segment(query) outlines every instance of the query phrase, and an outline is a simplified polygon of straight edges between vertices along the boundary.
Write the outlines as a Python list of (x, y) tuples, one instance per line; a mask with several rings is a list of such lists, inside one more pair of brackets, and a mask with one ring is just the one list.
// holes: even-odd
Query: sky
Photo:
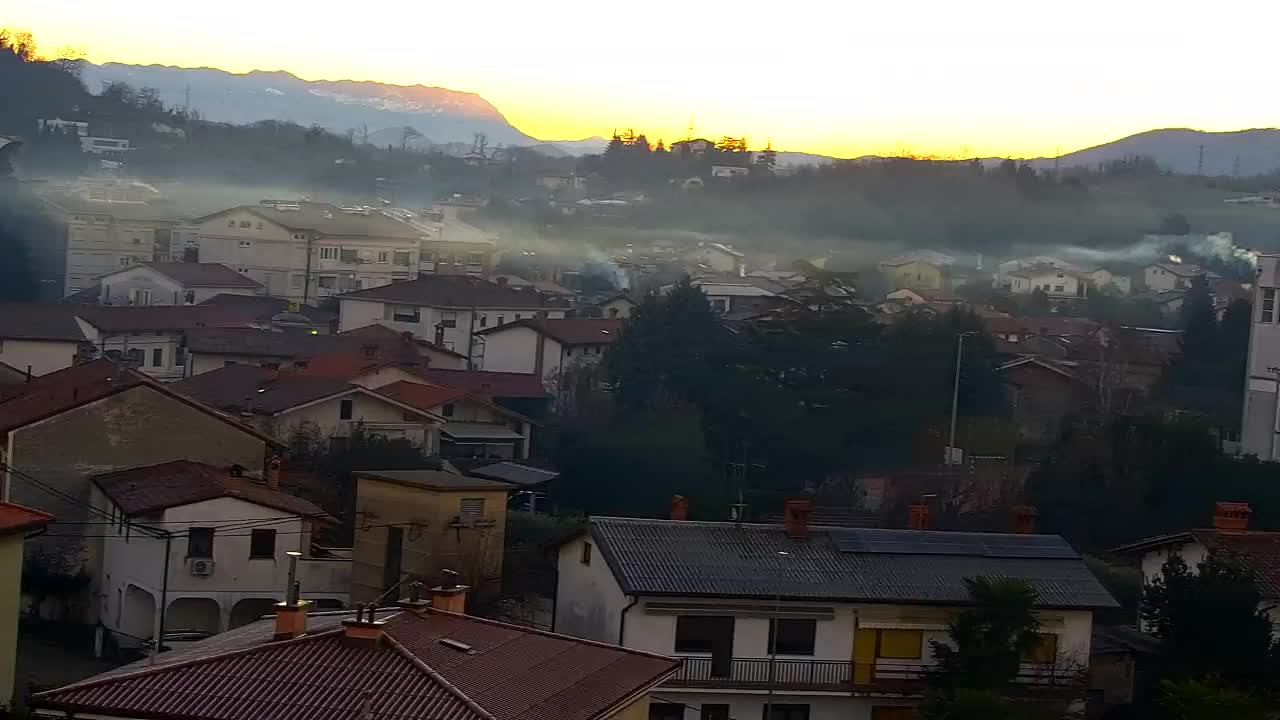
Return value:
[(639, 4), (575, 0), (475, 0), (465, 3), (383, 0), (377, 4), (227, 0), (205, 4), (152, 0), (106, 3), (96, 0), (5, 0), (0, 26), (32, 31), (45, 54), (67, 45), (83, 49), (90, 61), (211, 67), (232, 71), (285, 70), (305, 79), (348, 79), (434, 86), (479, 93), (519, 129), (542, 140), (571, 140), (631, 128), (667, 142), (693, 135), (747, 137), (751, 145), (845, 157), (901, 153), (955, 157), (1037, 157), (1069, 152), (1154, 128), (1181, 127), (1218, 131), (1280, 126), (1280, 94), (1273, 90), (1275, 28), (1280, 26), (1280, 1), (1243, 0), (1225, 6), (1176, 0), (1079, 0), (1068, 4), (1031, 0), (851, 2), (795, 0), (786, 3), (652, 0)]

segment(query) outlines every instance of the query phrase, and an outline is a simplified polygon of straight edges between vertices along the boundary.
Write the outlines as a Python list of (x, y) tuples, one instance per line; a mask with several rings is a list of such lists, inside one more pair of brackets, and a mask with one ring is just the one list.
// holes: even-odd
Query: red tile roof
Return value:
[(465, 390), (474, 395), (498, 398), (529, 398), (544, 399), (548, 394), (540, 379), (532, 374), (470, 370), (438, 369), (429, 368), (421, 373), (429, 381), (449, 387)]
[(415, 336), (406, 331), (399, 331), (379, 323), (369, 325), (344, 331), (338, 334), (339, 337), (350, 336), (368, 340), (382, 344), (394, 342), (411, 343), (420, 347), (428, 348), (436, 352), (446, 354), (465, 359), (465, 355), (445, 348)]
[[(223, 652), (203, 652), (199, 646), (153, 666), (137, 665), (35, 696), (36, 707), (115, 716), (241, 720), (349, 720), (360, 717), (362, 704), (367, 702), (368, 717), (383, 720), (589, 720), (612, 713), (679, 669), (679, 660), (486, 620), (428, 609), (421, 612), (399, 611), (383, 625), (387, 642), (382, 649), (344, 641), (344, 630), (324, 630), (293, 640), (270, 642), (271, 619), (238, 630)], [(470, 650), (460, 650), (440, 642), (446, 639), (470, 646)]]
[(467, 391), (433, 384), (399, 381), (377, 388), (378, 392), (394, 398), (402, 402), (424, 410), (429, 410), (443, 404), (467, 397)]
[(93, 480), (106, 495), (127, 514), (133, 516), (146, 515), (169, 508), (224, 497), (231, 497), (305, 517), (328, 517), (320, 508), (308, 501), (267, 487), (250, 478), (241, 477), (237, 489), (229, 480), (229, 469), (187, 460), (179, 460), (158, 464), (131, 468), (93, 476)]
[(587, 345), (610, 344), (617, 340), (625, 321), (618, 319), (599, 319), (567, 318), (565, 319), (524, 319), (479, 331), (476, 335), (492, 335), (519, 327), (526, 327), (542, 333), (564, 345)]
[(1241, 533), (1224, 532), (1213, 529), (1197, 529), (1191, 531), (1192, 536), (1207, 547), (1211, 552), (1229, 554), (1242, 557), (1254, 574), (1260, 592), (1264, 598), (1271, 601), (1280, 600), (1280, 532), (1258, 531), (1248, 531)]
[(0, 536), (22, 533), (42, 528), (54, 519), (53, 515), (20, 505), (6, 502), (0, 502)]
[(428, 275), (412, 281), (396, 282), (386, 285), (346, 293), (340, 296), (342, 300), (362, 300), (436, 307), (515, 309), (564, 307), (563, 303), (531, 289), (522, 290), (497, 284), (481, 278), (459, 275)]
[(76, 314), (101, 331), (109, 333), (132, 332), (176, 331), (200, 328), (250, 327), (251, 322), (242, 312), (214, 305), (169, 306), (108, 306), (80, 305), (75, 307)]
[(77, 306), (57, 303), (0, 303), (0, 339), (14, 339), (83, 342), (85, 338), (75, 318)]
[(166, 276), (184, 286), (201, 287), (226, 287), (261, 288), (261, 284), (220, 263), (178, 262), (148, 262), (144, 265)]

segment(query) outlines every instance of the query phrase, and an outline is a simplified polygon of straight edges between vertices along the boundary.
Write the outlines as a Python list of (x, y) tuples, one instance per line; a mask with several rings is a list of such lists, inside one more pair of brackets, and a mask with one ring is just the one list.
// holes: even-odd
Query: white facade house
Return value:
[(640, 304), (626, 294), (619, 294), (611, 297), (598, 304), (601, 316), (606, 319), (624, 319), (629, 318), (631, 314)]
[(441, 418), (439, 454), (447, 458), (486, 458), (500, 460), (529, 459), (533, 420), (465, 391), (426, 382), (419, 377), (396, 380), (385, 384), (395, 374), (380, 374), (358, 378), (354, 381), (366, 386), (375, 385), (378, 392), (437, 417)]
[(52, 215), (65, 229), (60, 241), (62, 295), (69, 295), (93, 287), (99, 276), (134, 264), (172, 259), (173, 231), (179, 221), (171, 206), (147, 201), (156, 199), (148, 189), (126, 185), (92, 184), (61, 194), (51, 194), (47, 198)]
[(77, 320), (71, 306), (60, 304), (26, 303), (0, 303), (0, 362), (24, 373), (29, 372), (33, 375), (42, 375), (71, 367), (88, 343), (82, 323)]
[(1183, 263), (1168, 262), (1148, 265), (1143, 269), (1143, 278), (1146, 289), (1150, 291), (1160, 291), (1183, 290), (1191, 288), (1195, 278), (1203, 276), (1208, 280), (1214, 280), (1222, 278), (1218, 274), (1204, 269), (1196, 265)]
[(408, 332), (439, 347), (476, 359), (477, 346), (476, 333), (490, 327), (528, 318), (563, 318), (566, 310), (563, 304), (532, 289), (515, 289), (479, 278), (461, 275), (430, 275), (414, 281), (343, 294), (340, 298), (339, 331), (344, 332), (379, 323), (398, 332)]
[(223, 265), (212, 263), (160, 262), (144, 262), (118, 269), (96, 278), (99, 287), (98, 302), (105, 305), (198, 305), (220, 294), (245, 295), (257, 295), (264, 289), (259, 283)]
[[(1041, 591), (1041, 646), (1023, 662), (1017, 681), (1030, 691), (1039, 686), (1067, 687), (1087, 669), (1093, 609), (1117, 605), (1066, 543), (1057, 537), (866, 529), (810, 528), (789, 509), (787, 525), (769, 525), (610, 518), (594, 518), (588, 530), (561, 545), (554, 631), (682, 658), (682, 670), (660, 688), (662, 698), (694, 708), (716, 707), (732, 718), (761, 718), (766, 702), (776, 707), (771, 716), (815, 720), (877, 720), (907, 716), (923, 699), (923, 675), (935, 663), (929, 641), (947, 642), (947, 623), (968, 601), (963, 579), (981, 575), (1021, 577)], [(930, 541), (976, 548), (972, 554), (932, 554)], [(1003, 551), (988, 553), (978, 546), (998, 539)], [(895, 544), (893, 555), (877, 550), (882, 541)], [(698, 718), (673, 707), (671, 718)]]
[(1115, 292), (1126, 295), (1132, 293), (1132, 279), (1127, 275), (1115, 272), (1103, 267), (1098, 267), (1082, 271), (1087, 277), (1092, 288), (1108, 288)]
[(750, 174), (750, 168), (742, 166), (735, 166), (713, 165), (711, 168), (711, 176), (715, 178), (732, 178), (745, 177)]
[(993, 278), (993, 288), (1010, 290), (1013, 283), (1011, 273), (1037, 267), (1056, 268), (1071, 270), (1080, 270), (1074, 264), (1054, 256), (1041, 255), (1014, 258), (1000, 263), (996, 266), (996, 271)]
[(418, 276), (420, 243), (426, 232), (379, 210), (362, 207), (346, 207), (303, 201), (263, 201), (260, 205), (231, 208), (195, 220), (181, 231), (186, 245), (198, 247), (198, 261), (223, 264), (261, 284), (269, 295), (305, 302), (339, 293), (414, 279)]
[(744, 269), (744, 254), (722, 243), (707, 243), (685, 254), (685, 261), (703, 266), (715, 272), (740, 275)]
[(278, 480), (247, 478), (239, 467), (223, 468), (185, 460), (95, 475), (89, 500), (104, 524), (93, 526), (89, 553), (96, 559), (100, 621), (122, 646), (135, 646), (155, 636), (163, 611), (165, 632), (188, 631), (218, 633), (256, 620), (271, 610), (288, 585), (290, 558), (286, 553), (299, 553), (298, 576), (309, 598), (321, 607), (340, 608), (346, 605), (350, 590), (351, 550), (322, 551), (313, 545), (312, 532), (317, 525), (335, 521), (314, 504), (279, 491)]
[(1259, 255), (1256, 278), (1253, 288), (1251, 325), (1245, 383), (1245, 393), (1241, 432), (1241, 451), (1267, 461), (1280, 459), (1280, 306), (1280, 254)]
[(1012, 271), (1007, 274), (1009, 280), (1008, 291), (1016, 295), (1027, 295), (1039, 290), (1043, 291), (1051, 298), (1069, 298), (1086, 297), (1090, 281), (1087, 276), (1077, 271), (1065, 268), (1057, 268), (1046, 265)]
[[(778, 302), (778, 295), (770, 290), (746, 283), (730, 283), (701, 280), (695, 280), (692, 284), (703, 291), (714, 311), (720, 314), (752, 310), (761, 310), (772, 306)], [(674, 286), (666, 286), (661, 289), (664, 295), (669, 293)]]
[(554, 389), (560, 386), (564, 373), (574, 368), (598, 364), (603, 358), (607, 348), (617, 340), (623, 325), (623, 320), (566, 318), (562, 319), (524, 319), (477, 332), (481, 340), (480, 369), (501, 372), (533, 373)]

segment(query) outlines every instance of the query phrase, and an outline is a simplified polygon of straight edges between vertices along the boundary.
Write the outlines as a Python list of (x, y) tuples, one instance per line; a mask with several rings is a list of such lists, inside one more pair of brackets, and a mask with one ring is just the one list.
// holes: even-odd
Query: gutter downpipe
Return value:
[(626, 647), (624, 642), (626, 619), (628, 611), (632, 609), (638, 602), (638, 596), (632, 596), (630, 603), (623, 608), (620, 614), (620, 619), (618, 641), (618, 646)]

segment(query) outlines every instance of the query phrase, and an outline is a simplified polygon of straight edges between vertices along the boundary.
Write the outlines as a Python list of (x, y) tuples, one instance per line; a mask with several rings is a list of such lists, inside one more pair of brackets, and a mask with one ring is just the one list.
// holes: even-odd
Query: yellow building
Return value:
[(464, 476), (437, 470), (378, 470), (357, 472), (355, 533), (354, 537), (351, 602), (374, 602), (409, 574), (428, 583), (442, 583), (445, 569), (459, 573), (460, 581), (471, 586), (480, 598), (492, 597), (499, 590), (502, 572), (507, 496), (513, 486), (507, 483)]
[(892, 289), (934, 290), (943, 289), (944, 273), (942, 266), (919, 260), (906, 260), (901, 262), (887, 261), (880, 263), (880, 269)]
[(7, 502), (0, 502), (0, 711), (12, 706), (14, 695), (14, 685), (17, 651), (18, 617), (20, 612), (21, 582), (25, 538), (28, 534), (42, 530), (54, 518), (49, 514)]

